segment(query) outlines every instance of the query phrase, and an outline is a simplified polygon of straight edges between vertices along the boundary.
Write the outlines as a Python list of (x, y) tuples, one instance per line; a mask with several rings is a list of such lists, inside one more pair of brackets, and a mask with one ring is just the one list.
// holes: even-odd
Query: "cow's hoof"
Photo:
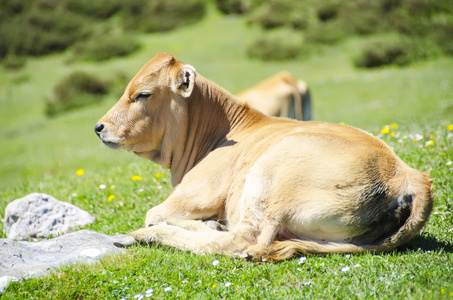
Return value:
[(136, 239), (133, 237), (129, 235), (124, 235), (120, 236), (116, 236), (111, 238), (114, 240), (114, 245), (118, 247), (124, 248), (125, 247), (129, 247), (138, 243)]

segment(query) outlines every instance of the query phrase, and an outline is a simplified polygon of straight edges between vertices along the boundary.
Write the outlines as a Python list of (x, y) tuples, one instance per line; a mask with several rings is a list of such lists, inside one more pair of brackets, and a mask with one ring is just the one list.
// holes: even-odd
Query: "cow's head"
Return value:
[(162, 144), (178, 138), (178, 134), (182, 133), (186, 130), (188, 119), (187, 99), (192, 94), (196, 73), (195, 69), (191, 66), (178, 61), (172, 56), (168, 54), (159, 54), (146, 64), (130, 82), (121, 98), (99, 121), (95, 127), (95, 131), (104, 144), (115, 149), (122, 148), (131, 151), (140, 156), (160, 163)]

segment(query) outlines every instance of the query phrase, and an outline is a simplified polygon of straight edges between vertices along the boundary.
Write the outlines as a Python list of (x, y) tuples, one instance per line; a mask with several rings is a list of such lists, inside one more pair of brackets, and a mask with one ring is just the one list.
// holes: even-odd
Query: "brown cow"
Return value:
[[(104, 144), (112, 148), (123, 148), (170, 169), (175, 190), (163, 203), (150, 209), (146, 215), (145, 228), (133, 232), (122, 243), (126, 245), (138, 242), (151, 243), (155, 242), (198, 253), (220, 253), (232, 256), (252, 256), (257, 259), (280, 260), (290, 257), (296, 253), (335, 253), (384, 252), (406, 243), (422, 228), (432, 209), (431, 181), (427, 175), (409, 167), (382, 141), (363, 131), (349, 126), (319, 122), (304, 122), (269, 117), (239, 102), (233, 95), (196, 73), (194, 68), (179, 61), (169, 54), (160, 54), (147, 63), (130, 82), (120, 100), (96, 125), (95, 130)], [(222, 220), (226, 225), (226, 231), (213, 230), (205, 224), (205, 220)]]
[(287, 117), (299, 120), (311, 120), (311, 101), (310, 92), (307, 85), (304, 81), (298, 80), (288, 71), (282, 71), (272, 76), (237, 94), (236, 95), (241, 101), (269, 116), (274, 116)]

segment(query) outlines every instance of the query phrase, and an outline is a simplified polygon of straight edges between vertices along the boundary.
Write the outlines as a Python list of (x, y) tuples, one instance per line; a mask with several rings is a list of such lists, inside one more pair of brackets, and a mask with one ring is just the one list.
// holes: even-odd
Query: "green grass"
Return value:
[[(199, 256), (165, 247), (133, 247), (126, 254), (108, 257), (95, 264), (65, 267), (44, 278), (26, 280), (9, 286), (1, 299), (77, 299), (130, 298), (153, 287), (153, 298), (214, 299), (273, 299), (277, 298), (368, 299), (372, 298), (453, 299), (453, 189), (452, 185), (453, 163), (453, 131), (447, 131), (447, 125), (453, 122), (453, 58), (443, 58), (414, 65), (407, 68), (384, 68), (372, 71), (359, 71), (353, 67), (352, 59), (367, 39), (350, 39), (334, 48), (322, 48), (318, 54), (292, 62), (259, 62), (246, 57), (246, 46), (261, 32), (257, 28), (245, 26), (245, 19), (237, 17), (223, 17), (211, 12), (208, 18), (200, 23), (172, 32), (141, 36), (144, 47), (133, 56), (102, 63), (65, 64), (71, 53), (29, 60), (24, 69), (12, 72), (0, 68), (0, 212), (4, 218), (4, 209), (9, 202), (33, 192), (43, 192), (78, 206), (94, 215), (98, 220), (87, 228), (107, 234), (125, 233), (142, 226), (146, 211), (166, 198), (171, 192), (169, 173), (158, 166), (125, 152), (109, 150), (101, 146), (93, 131), (94, 123), (118, 100), (118, 93), (112, 93), (103, 103), (49, 119), (44, 116), (44, 102), (59, 79), (75, 70), (94, 72), (104, 79), (110, 79), (120, 72), (130, 77), (148, 60), (159, 52), (170, 52), (180, 59), (195, 66), (199, 73), (233, 92), (237, 92), (285, 68), (308, 82), (312, 90), (315, 119), (356, 125), (382, 137), (408, 165), (423, 171), (431, 170), (434, 183), (435, 208), (432, 215), (420, 235), (405, 248), (385, 255), (332, 255), (324, 257), (309, 256), (300, 266), (297, 258), (276, 264), (256, 263), (214, 255)], [(380, 133), (384, 124), (398, 123), (398, 129), (390, 129), (395, 135)], [(414, 142), (411, 135), (422, 134), (424, 139)], [(293, 32), (282, 30), (281, 35), (291, 37)], [(84, 175), (76, 176), (76, 169), (84, 169)], [(140, 175), (142, 180), (132, 180), (133, 175)], [(342, 267), (350, 267), (349, 271), (343, 272)], [(219, 259), (218, 267), (211, 264)], [(0, 237), (4, 237), (2, 223)]]

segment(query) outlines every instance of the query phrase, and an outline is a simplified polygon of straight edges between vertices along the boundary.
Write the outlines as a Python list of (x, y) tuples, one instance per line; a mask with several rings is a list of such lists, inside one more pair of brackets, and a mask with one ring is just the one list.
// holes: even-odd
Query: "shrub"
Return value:
[(320, 5), (317, 10), (317, 16), (320, 21), (325, 22), (333, 20), (337, 18), (340, 6), (340, 2), (333, 0), (335, 1), (323, 1)]
[(34, 10), (20, 15), (2, 23), (0, 27), (0, 57), (4, 57), (8, 54), (37, 56), (60, 51), (65, 49), (74, 43), (74, 41), (82, 37), (86, 34), (85, 27), (85, 20), (79, 16), (53, 10)]
[(218, 10), (225, 14), (242, 14), (248, 11), (249, 9), (243, 0), (216, 0), (216, 5)]
[(355, 59), (355, 64), (357, 67), (368, 68), (372, 68), (381, 66), (386, 65), (397, 65), (402, 66), (407, 65), (410, 61), (410, 57), (408, 48), (409, 44), (406, 42), (394, 42), (378, 41), (369, 44), (363, 51), (360, 56)]
[(307, 8), (302, 1), (294, 0), (271, 0), (263, 3), (262, 5), (258, 6), (251, 16), (250, 22), (259, 24), (262, 28), (266, 29), (287, 26), (297, 29), (306, 29), (315, 18), (313, 10)]
[(382, 27), (386, 26), (385, 20), (380, 13), (380, 1), (356, 0), (348, 2), (340, 8), (339, 15), (342, 25), (345, 30), (354, 34), (364, 35), (374, 33), (382, 30)]
[(296, 43), (294, 41), (282, 38), (274, 37), (264, 37), (258, 39), (250, 45), (248, 46), (247, 51), (248, 56), (253, 58), (257, 58), (265, 61), (276, 60), (287, 60), (296, 58), (299, 54), (300, 50), (300, 46)]
[(71, 11), (75, 13), (99, 19), (105, 19), (109, 18), (119, 11), (125, 6), (127, 6), (129, 1), (117, 0), (64, 0), (67, 8)]
[(8, 55), (3, 59), (2, 64), (6, 69), (15, 70), (20, 69), (24, 67), (26, 63), (26, 59), (24, 56)]
[[(202, 0), (155, 0), (151, 1), (135, 0), (125, 1), (117, 0), (3, 0), (0, 3), (0, 61), (8, 55), (26, 56), (30, 55), (37, 56), (62, 51), (82, 40), (86, 40), (90, 36), (94, 37), (98, 27), (107, 24), (120, 30), (127, 29), (142, 32), (152, 32), (169, 30), (198, 21), (205, 15), (206, 3)], [(112, 55), (116, 56), (131, 52), (137, 48), (136, 43), (115, 47)], [(102, 46), (89, 45), (90, 50)], [(105, 50), (99, 50), (104, 53), (109, 52)], [(105, 39), (106, 43), (112, 41)]]
[(135, 38), (128, 35), (120, 34), (113, 35), (107, 34), (100, 37), (95, 37), (83, 43), (78, 43), (74, 48), (74, 55), (76, 60), (97, 61), (104, 61), (116, 57), (125, 56), (132, 53), (140, 48), (140, 45)]
[(100, 102), (102, 100), (102, 96), (108, 92), (109, 84), (88, 73), (77, 71), (62, 79), (54, 88), (53, 97), (47, 101), (45, 110), (47, 116), (51, 117), (63, 112)]
[(429, 36), (440, 48), (444, 53), (448, 55), (453, 56), (453, 16), (451, 16), (443, 22), (438, 22), (441, 24), (435, 24), (435, 29), (430, 32)]
[(145, 2), (138, 0), (134, 0), (132, 1), (127, 1), (128, 3), (123, 12), (123, 22), (126, 29), (150, 33), (151, 32), (167, 31), (182, 26), (194, 23), (203, 18), (206, 12), (206, 3), (202, 0), (174, 0), (170, 1), (166, 0), (157, 0)]
[(315, 27), (315, 26), (308, 29), (305, 36), (305, 40), (307, 43), (322, 44), (331, 45), (335, 44), (344, 38), (346, 34), (342, 28), (338, 26), (337, 22), (331, 22), (327, 23), (323, 23)]

